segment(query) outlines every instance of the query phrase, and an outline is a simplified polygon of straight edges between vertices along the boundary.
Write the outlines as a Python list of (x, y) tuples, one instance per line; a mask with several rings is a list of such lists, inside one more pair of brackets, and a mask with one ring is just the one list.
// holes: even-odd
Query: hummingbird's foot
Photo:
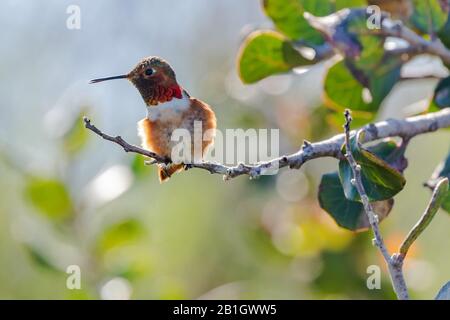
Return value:
[(145, 160), (144, 163), (146, 165), (153, 165), (158, 163), (158, 161), (154, 159), (150, 160)]
[(145, 160), (144, 163), (145, 165), (149, 165), (160, 164), (167, 165), (171, 163), (172, 163), (171, 159), (167, 157), (165, 157), (163, 161), (155, 160), (157, 159)]

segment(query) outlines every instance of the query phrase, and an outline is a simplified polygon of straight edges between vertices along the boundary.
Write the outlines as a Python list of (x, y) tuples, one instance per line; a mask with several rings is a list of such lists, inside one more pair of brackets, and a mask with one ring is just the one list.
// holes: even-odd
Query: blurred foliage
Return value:
[(241, 77), (244, 83), (253, 83), (275, 73), (288, 71), (294, 67), (310, 64), (310, 61), (305, 58), (297, 51), (293, 48), (292, 44), (285, 40), (282, 35), (272, 31), (261, 32), (257, 31), (246, 39), (247, 43), (243, 47), (239, 60), (239, 68)]
[(41, 249), (34, 247), (31, 245), (24, 244), (24, 247), (26, 251), (35, 264), (36, 265), (42, 269), (54, 272), (58, 272), (60, 271), (58, 267), (54, 265), (50, 259), (45, 254)]
[(36, 208), (43, 214), (53, 220), (62, 220), (68, 218), (71, 214), (73, 210), (72, 201), (64, 183), (55, 179), (39, 178), (35, 177), (29, 179), (25, 191), (25, 195)]
[(110, 226), (104, 230), (100, 237), (97, 241), (99, 250), (103, 252), (119, 246), (132, 243), (140, 238), (144, 232), (144, 228), (140, 222), (134, 219), (128, 219), (119, 222)]
[(144, 166), (143, 164), (145, 160), (145, 157), (141, 155), (137, 154), (132, 158), (131, 167), (132, 171), (137, 178), (142, 178), (147, 177), (149, 172), (150, 172), (149, 167)]
[(79, 112), (75, 119), (72, 123), (70, 127), (64, 135), (63, 138), (63, 143), (64, 151), (69, 155), (73, 155), (81, 151), (86, 144), (88, 140), (89, 134), (87, 130), (85, 129), (84, 124), (82, 120), (84, 116), (88, 115), (91, 109), (87, 107), (81, 107)]
[(447, 48), (450, 48), (450, 20), (447, 16), (447, 21), (446, 23), (438, 33), (439, 38), (444, 44)]
[[(263, 4), (264, 10), (277, 29), (283, 33), (294, 42), (299, 42), (318, 53), (318, 46), (326, 39), (330, 46), (341, 53), (344, 59), (329, 67), (324, 82), (324, 106), (330, 107), (334, 114), (323, 116), (336, 127), (343, 121), (341, 115), (346, 107), (354, 111), (353, 117), (357, 120), (352, 124), (358, 126), (373, 120), (385, 98), (400, 79), (400, 70), (406, 61), (405, 57), (385, 49), (386, 37), (366, 27), (371, 14), (365, 8), (340, 9), (360, 5), (361, 3), (318, 1), (313, 3), (303, 0), (282, 1), (266, 0)], [(375, 201), (390, 200), (377, 206), (384, 217), (391, 210), (392, 202), (391, 198), (403, 189), (406, 182), (401, 172), (383, 160), (387, 153), (396, 158), (390, 160), (405, 169), (407, 164), (403, 157), (403, 152), (399, 153), (395, 144), (380, 144), (377, 151), (382, 154), (375, 154), (363, 148), (357, 140), (353, 138), (352, 151), (356, 160), (362, 167), (362, 180), (370, 200)], [(361, 218), (361, 206), (353, 202), (361, 200), (352, 183), (352, 171), (346, 160), (340, 160), (339, 165), (340, 184), (333, 174), (324, 176), (319, 191), (319, 201), (340, 225), (354, 230), (364, 228)], [(441, 1), (414, 1), (410, 3), (412, 11), (408, 16), (406, 8), (401, 8), (403, 18), (407, 15), (411, 24), (424, 33), (431, 32), (436, 33), (443, 28), (447, 20), (449, 8), (442, 5)], [(249, 66), (256, 66), (270, 60), (271, 51), (261, 50), (263, 42), (269, 43), (269, 39), (261, 39), (260, 47), (249, 45), (254, 36), (249, 36), (240, 48), (242, 52), (250, 51), (254, 54), (238, 57), (241, 78), (246, 83), (253, 71)], [(443, 79), (437, 86), (430, 110), (447, 107), (449, 94), (447, 79)], [(273, 68), (258, 74), (251, 82), (286, 70)], [(399, 14), (400, 3), (395, 8), (382, 2), (370, 2)], [(264, 59), (255, 58), (258, 50), (265, 53)], [(319, 37), (317, 32), (325, 37)], [(337, 211), (337, 205), (342, 204)], [(346, 197), (342, 197), (341, 190)]]
[[(308, 23), (303, 15), (306, 10), (304, 1), (290, 0), (286, 1), (278, 0), (266, 0), (262, 2), (266, 13), (272, 20), (277, 28), (288, 37), (292, 39), (297, 39), (301, 38), (306, 41), (316, 44), (324, 43), (323, 37), (315, 30), (310, 28)], [(320, 1), (308, 2), (312, 5), (307, 9), (312, 10), (325, 10), (326, 13), (329, 1)]]
[[(365, 88), (353, 77), (351, 73), (345, 65), (344, 61), (342, 61), (337, 63), (329, 69), (324, 82), (324, 93), (326, 97), (325, 103), (330, 105), (333, 108), (338, 111), (339, 117), (342, 118), (342, 112), (350, 105), (352, 106), (352, 110), (359, 111), (364, 111), (369, 115), (369, 119), (371, 118), (372, 112), (376, 107), (368, 97), (364, 97), (364, 92)], [(354, 112), (354, 115), (357, 119), (361, 118), (360, 113)]]
[(417, 0), (412, 0), (414, 10), (411, 19), (412, 24), (422, 33), (427, 34), (438, 32), (443, 27), (447, 20), (448, 15), (448, 11), (444, 10), (441, 5), (442, 1), (440, 0), (429, 0), (425, 1)]
[[(364, 234), (359, 234), (349, 245), (345, 251), (340, 252), (324, 251), (321, 256), (323, 260), (323, 271), (319, 277), (313, 282), (316, 289), (332, 298), (340, 298), (343, 293), (354, 299), (359, 297), (353, 293), (363, 290), (367, 276), (366, 270), (361, 270), (358, 263), (354, 261), (361, 262), (362, 257), (361, 254), (366, 247), (366, 243), (370, 240), (368, 233)], [(394, 299), (396, 295), (388, 290), (374, 290), (367, 293), (365, 298), (378, 299)], [(390, 286), (389, 280), (385, 279), (381, 285), (383, 287)], [(346, 276), (338, 276), (339, 274)]]
[(409, 20), (412, 14), (413, 8), (411, 0), (369, 0), (366, 2), (370, 5), (375, 5), (379, 6), (382, 10), (391, 14), (393, 18), (401, 20), (405, 22)]
[(320, 44), (324, 42), (322, 35), (317, 31), (311, 28), (308, 22), (304, 17), (304, 13), (307, 12), (317, 16), (325, 16), (343, 8), (354, 7), (365, 5), (365, 0), (339, 0), (335, 1), (323, 0), (263, 0), (263, 6), (267, 16), (271, 18), (278, 30), (285, 34), (288, 38), (296, 40), (299, 39), (311, 44)]
[(436, 110), (445, 108), (450, 107), (450, 76), (439, 81), (434, 93), (430, 108), (432, 110)]
[[(344, 61), (339, 62), (329, 68), (325, 81), (325, 97), (323, 106), (330, 107), (337, 115), (328, 117), (331, 124), (335, 125), (343, 109), (349, 107), (357, 112), (353, 117), (359, 122), (354, 125), (364, 124), (373, 120), (381, 105), (392, 89), (400, 81), (400, 71), (405, 61), (405, 57), (385, 50), (384, 45), (387, 37), (378, 35), (376, 30), (369, 30), (366, 26), (370, 14), (360, 7), (369, 4), (378, 5), (395, 17), (399, 17), (425, 34), (436, 33), (444, 43), (447, 43), (448, 32), (446, 32), (450, 6), (444, 6), (445, 0), (419, 1), (351, 1), (267, 0), (263, 2), (264, 10), (277, 29), (287, 37), (286, 42), (290, 41), (298, 47), (305, 47), (318, 53), (324, 41), (323, 34), (329, 43), (344, 56)], [(278, 55), (274, 53), (271, 59), (269, 51), (265, 51), (264, 60), (253, 50), (253, 54), (238, 57), (240, 75), (244, 82), (253, 82), (265, 77), (285, 71), (288, 65), (284, 64), (282, 68), (271, 68), (259, 73), (253, 78), (253, 66), (261, 65), (263, 61), (270, 61)], [(246, 52), (253, 36), (251, 34), (241, 47), (241, 52)], [(304, 15), (305, 11), (313, 15), (305, 19)], [(261, 39), (259, 46), (269, 40)], [(348, 11), (343, 11), (344, 8), (352, 8)], [(299, 65), (293, 64), (291, 69)], [(298, 54), (302, 54), (301, 49)]]

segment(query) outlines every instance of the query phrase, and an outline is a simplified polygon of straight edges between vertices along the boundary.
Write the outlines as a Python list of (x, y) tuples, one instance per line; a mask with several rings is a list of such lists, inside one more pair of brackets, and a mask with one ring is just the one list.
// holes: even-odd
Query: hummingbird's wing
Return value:
[(192, 117), (196, 121), (201, 121), (202, 123), (203, 140), (202, 141), (202, 154), (206, 153), (208, 147), (213, 144), (214, 139), (215, 135), (216, 125), (216, 118), (215, 114), (210, 106), (204, 102), (195, 98), (190, 98), (191, 101)]

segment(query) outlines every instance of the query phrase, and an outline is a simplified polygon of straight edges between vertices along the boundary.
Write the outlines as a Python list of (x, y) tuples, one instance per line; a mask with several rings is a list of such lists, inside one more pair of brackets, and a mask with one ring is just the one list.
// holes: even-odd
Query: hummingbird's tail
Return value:
[(182, 164), (168, 164), (166, 165), (159, 165), (158, 168), (158, 172), (160, 184), (166, 181), (175, 173), (182, 170), (184, 167), (184, 165)]

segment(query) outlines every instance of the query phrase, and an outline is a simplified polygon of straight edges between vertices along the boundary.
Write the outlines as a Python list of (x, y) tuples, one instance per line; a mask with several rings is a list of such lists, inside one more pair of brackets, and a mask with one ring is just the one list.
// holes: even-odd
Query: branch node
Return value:
[(305, 150), (311, 147), (312, 143), (305, 139), (303, 140), (302, 149)]
[(376, 238), (373, 238), (372, 241), (372, 245), (376, 247), (378, 247), (378, 243)]

